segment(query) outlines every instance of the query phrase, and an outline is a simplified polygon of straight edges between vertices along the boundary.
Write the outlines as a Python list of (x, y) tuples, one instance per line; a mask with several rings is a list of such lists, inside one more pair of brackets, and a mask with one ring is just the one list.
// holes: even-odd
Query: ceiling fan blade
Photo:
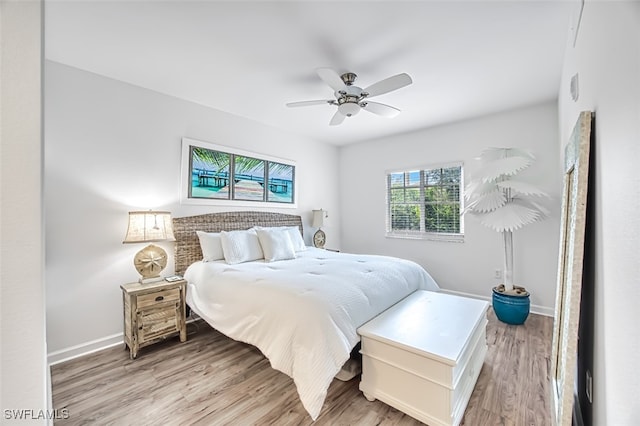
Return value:
[(390, 92), (401, 88), (411, 84), (412, 80), (410, 76), (404, 72), (400, 74), (396, 75), (380, 81), (371, 85), (364, 89), (364, 92), (368, 93), (368, 97), (376, 96)]
[(394, 107), (384, 104), (376, 102), (366, 101), (366, 105), (362, 106), (364, 110), (385, 117), (392, 118), (398, 115), (401, 111)]
[(318, 68), (316, 71), (320, 78), (326, 83), (335, 91), (341, 90), (346, 86), (336, 71), (330, 68)]
[(310, 101), (305, 101), (291, 102), (286, 104), (287, 107), (298, 107), (309, 106), (327, 104), (329, 104), (333, 101), (325, 100), (308, 100)]
[(332, 126), (341, 124), (345, 119), (347, 117), (339, 112), (341, 111), (336, 111), (336, 112), (333, 116), (329, 124)]

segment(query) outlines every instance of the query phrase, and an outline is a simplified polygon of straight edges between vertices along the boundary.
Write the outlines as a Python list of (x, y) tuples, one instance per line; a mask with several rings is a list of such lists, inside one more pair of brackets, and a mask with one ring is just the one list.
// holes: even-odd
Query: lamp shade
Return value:
[(129, 222), (127, 232), (123, 243), (132, 243), (161, 241), (176, 241), (173, 232), (172, 221), (170, 212), (162, 211), (153, 211), (135, 211), (129, 212)]
[(319, 228), (323, 226), (323, 220), (326, 212), (324, 210), (320, 209), (321, 210), (313, 210), (312, 213), (313, 213), (312, 224), (311, 226), (315, 228)]

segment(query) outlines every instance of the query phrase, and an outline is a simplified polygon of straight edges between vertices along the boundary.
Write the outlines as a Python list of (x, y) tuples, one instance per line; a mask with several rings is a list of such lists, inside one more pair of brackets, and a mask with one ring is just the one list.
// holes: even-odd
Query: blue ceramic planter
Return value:
[(492, 300), (493, 308), (498, 319), (503, 322), (508, 324), (517, 325), (523, 324), (529, 315), (530, 307), (530, 303), (529, 292), (522, 295), (512, 295), (499, 292), (494, 287)]

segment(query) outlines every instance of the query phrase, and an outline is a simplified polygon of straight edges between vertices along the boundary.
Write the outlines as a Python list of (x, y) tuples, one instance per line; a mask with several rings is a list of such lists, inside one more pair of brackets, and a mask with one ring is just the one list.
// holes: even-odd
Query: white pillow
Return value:
[(293, 244), (290, 238), (289, 233), (286, 229), (270, 228), (272, 229), (261, 228), (257, 228), (256, 232), (263, 251), (265, 260), (269, 262), (280, 260), (295, 259), (295, 252)]
[(293, 245), (295, 251), (297, 252), (306, 250), (307, 248), (304, 242), (301, 232), (297, 226), (292, 226), (290, 227), (285, 227), (288, 233)]
[(224, 254), (223, 252), (220, 233), (209, 233), (202, 231), (196, 231), (199, 239), (202, 252), (203, 256), (203, 262), (209, 262), (224, 259)]
[(221, 231), (221, 240), (224, 257), (227, 263), (234, 264), (246, 262), (261, 259), (264, 257), (262, 249), (255, 230), (251, 229), (250, 230), (232, 231)]
[(295, 252), (303, 251), (307, 249), (302, 236), (298, 227), (296, 226), (267, 227), (257, 226), (251, 229), (260, 229), (269, 231), (274, 230), (284, 230), (288, 233), (294, 248)]

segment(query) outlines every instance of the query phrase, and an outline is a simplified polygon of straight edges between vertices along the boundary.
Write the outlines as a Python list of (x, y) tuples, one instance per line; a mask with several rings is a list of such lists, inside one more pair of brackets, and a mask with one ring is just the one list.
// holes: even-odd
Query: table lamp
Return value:
[(320, 248), (324, 248), (326, 240), (326, 236), (324, 232), (320, 229), (323, 225), (323, 219), (327, 216), (327, 212), (321, 209), (319, 210), (313, 210), (312, 213), (313, 213), (312, 224), (311, 226), (318, 229), (313, 237), (313, 243), (315, 247)]
[[(129, 212), (129, 220), (127, 232), (123, 243), (133, 243), (167, 241), (176, 241), (173, 232), (172, 221), (170, 212), (148, 210), (150, 211), (135, 211)], [(149, 244), (135, 255), (134, 260), (134, 265), (136, 269), (141, 275), (139, 282), (144, 284), (159, 281), (163, 279), (160, 274), (167, 264), (167, 254), (165, 250), (160, 247), (153, 244)]]

